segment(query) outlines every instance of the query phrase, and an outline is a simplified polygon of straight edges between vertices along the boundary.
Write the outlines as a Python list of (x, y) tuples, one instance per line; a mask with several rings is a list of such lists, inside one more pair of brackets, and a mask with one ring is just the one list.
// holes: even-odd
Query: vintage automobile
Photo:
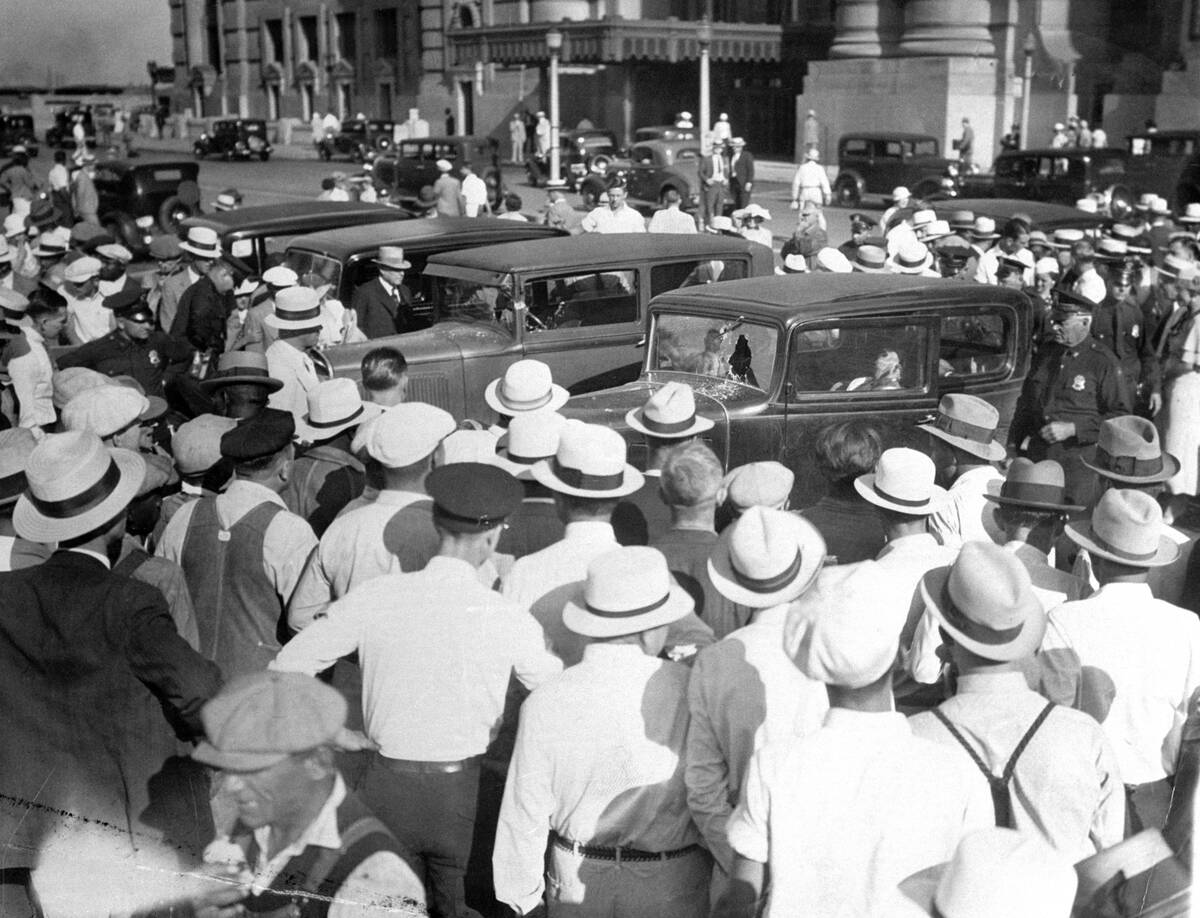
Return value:
[(98, 215), (101, 223), (111, 235), (137, 255), (146, 253), (153, 236), (162, 233), (177, 233), (185, 219), (200, 213), (200, 193), (197, 181), (199, 164), (189, 161), (135, 162), (124, 160), (104, 160), (97, 163), (94, 180), (99, 200)]
[(221, 119), (213, 122), (210, 129), (202, 133), (193, 145), (194, 156), (199, 159), (214, 155), (220, 156), (228, 160), (257, 158), (264, 162), (268, 161), (273, 150), (268, 138), (266, 121), (260, 119)]
[(82, 121), (85, 133), (85, 144), (89, 149), (96, 147), (96, 132), (90, 106), (67, 106), (54, 111), (54, 124), (46, 131), (46, 145), (54, 149), (75, 149), (76, 144), (73, 131), (74, 122), (77, 117)]
[(378, 204), (306, 200), (287, 203), (250, 207), (192, 217), (181, 223), (181, 235), (193, 226), (205, 226), (214, 229), (220, 237), (225, 251), (247, 262), (258, 272), (270, 256), (283, 256), (289, 244), (294, 238), (326, 230), (395, 221), (404, 218), (403, 213), (394, 208)]
[(633, 141), (637, 143), (654, 140), (689, 140), (699, 142), (699, 134), (695, 128), (682, 128), (673, 124), (668, 125), (658, 125), (646, 126), (635, 129)]
[(437, 405), (460, 417), (484, 419), (492, 416), (482, 397), (485, 385), (518, 358), (533, 357), (549, 364), (557, 381), (577, 393), (636, 379), (641, 360), (639, 344), (645, 332), (647, 305), (653, 295), (682, 286), (703, 285), (716, 278), (758, 276), (773, 271), (772, 253), (766, 247), (740, 238), (710, 235), (638, 235), (592, 235), (511, 243), (445, 252), (426, 258), (423, 279), (432, 307), (428, 329), (328, 350), (324, 355), (336, 375), (357, 377), (364, 353), (383, 342), (395, 345), (404, 353), (409, 365), (409, 397)]
[(630, 199), (661, 205), (668, 190), (673, 189), (680, 194), (683, 210), (692, 210), (699, 206), (700, 196), (699, 166), (701, 155), (698, 143), (693, 140), (655, 140), (633, 144), (627, 157), (614, 160), (603, 178), (593, 173), (595, 180), (582, 182), (579, 190), (585, 206), (594, 207), (598, 202), (604, 183), (618, 177), (625, 181)]
[[(602, 130), (582, 130), (563, 133), (560, 138), (560, 174), (570, 190), (575, 191), (580, 180), (594, 169), (603, 172), (617, 155), (617, 141), (613, 132)], [(529, 184), (534, 187), (544, 186), (548, 180), (550, 169), (549, 157), (544, 158), (532, 155), (526, 159), (526, 175)]]
[(1081, 198), (1091, 195), (1101, 198), (1112, 216), (1119, 218), (1129, 213), (1137, 199), (1128, 181), (1125, 151), (1120, 149), (1046, 148), (1004, 152), (995, 159), (992, 185), (994, 196), (1073, 205)]
[[(947, 392), (968, 392), (988, 400), (1000, 411), (1003, 442), (1030, 362), (1031, 303), (1020, 291), (963, 282), (882, 275), (805, 274), (759, 278), (675, 290), (651, 301), (642, 377), (624, 386), (574, 397), (563, 410), (566, 415), (616, 428), (629, 440), (632, 460), (643, 464), (647, 451), (643, 436), (627, 427), (624, 416), (668, 381), (680, 381), (694, 387), (699, 412), (716, 423), (705, 437), (727, 468), (758, 460), (780, 460), (796, 473), (791, 506), (802, 509), (820, 498), (824, 485), (810, 450), (816, 431), (823, 425), (857, 416), (882, 426), (887, 446), (916, 445), (926, 436), (913, 425), (934, 415), (940, 397)], [(879, 367), (896, 365), (883, 355), (899, 357), (899, 371), (881, 373)]]
[(361, 163), (371, 162), (378, 155), (392, 149), (395, 125), (394, 121), (377, 119), (356, 119), (343, 122), (339, 133), (325, 136), (317, 145), (319, 155), (324, 161), (329, 161), (335, 156), (348, 156), (352, 162)]
[(489, 137), (468, 135), (458, 135), (404, 140), (400, 141), (391, 152), (376, 159), (373, 171), (373, 181), (378, 191), (386, 190), (391, 201), (408, 206), (415, 203), (422, 187), (432, 186), (440, 174), (436, 165), (439, 159), (448, 160), (453, 165), (452, 174), (458, 178), (462, 177), (461, 164), (466, 163), (487, 183), (490, 201), (497, 208), (502, 200), (503, 192), (498, 140)]
[[(1033, 228), (1042, 230), (1050, 236), (1056, 229), (1073, 228), (1090, 230), (1104, 223), (1102, 215), (1087, 213), (1073, 206), (1009, 198), (986, 198), (958, 198), (931, 202), (929, 206), (934, 210), (939, 219), (948, 220), (958, 211), (969, 211), (975, 215), (991, 217), (1000, 228), (1013, 216), (1022, 215), (1031, 219)], [(889, 223), (889, 228), (902, 219), (906, 219), (913, 213), (914, 207), (899, 209)]]
[(834, 201), (840, 206), (857, 207), (866, 195), (890, 195), (894, 187), (907, 186), (918, 199), (933, 196), (941, 191), (943, 179), (957, 173), (957, 161), (941, 157), (939, 140), (931, 135), (911, 133), (880, 132), (845, 134), (838, 141), (838, 174), (832, 188)]
[(32, 115), (22, 114), (0, 114), (0, 156), (9, 156), (15, 146), (23, 145), (31, 158), (38, 156), (39, 146)]
[(1131, 135), (1127, 140), (1126, 182), (1133, 194), (1154, 193), (1166, 199), (1175, 209), (1182, 212), (1187, 204), (1200, 202), (1200, 130), (1161, 130), (1153, 132)]

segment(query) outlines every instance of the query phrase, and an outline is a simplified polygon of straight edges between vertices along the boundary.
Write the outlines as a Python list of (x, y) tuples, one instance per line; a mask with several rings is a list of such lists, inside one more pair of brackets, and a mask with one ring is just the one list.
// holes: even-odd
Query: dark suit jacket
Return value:
[[(699, 174), (702, 186), (707, 188), (713, 183), (714, 177), (714, 171), (713, 156), (711, 155), (702, 155), (699, 161)], [(729, 177), (729, 172), (728, 163), (724, 161), (723, 165), (722, 174), (727, 181)]]
[(742, 188), (754, 181), (755, 173), (754, 156), (744, 149), (735, 162), (730, 164), (731, 182), (735, 188)]
[(416, 329), (411, 309), (411, 295), (403, 285), (397, 288), (401, 301), (398, 309), (396, 302), (387, 292), (380, 280), (374, 279), (356, 288), (351, 298), (351, 306), (357, 315), (359, 329), (370, 339), (379, 338)]
[[(0, 575), (0, 721), (4, 726), (4, 742), (0, 744), (0, 773), (3, 777), (0, 820), (6, 866), (29, 866), (41, 841), (64, 828), (63, 812), (106, 822), (114, 846), (135, 830), (179, 839), (196, 828), (159, 816), (208, 809), (203, 790), (163, 781), (163, 764), (176, 753), (177, 741), (165, 714), (184, 735), (200, 735), (199, 709), (221, 684), (218, 669), (192, 649), (177, 632), (160, 591), (109, 571), (96, 559), (76, 552), (58, 551), (41, 565)], [(186, 805), (178, 797), (191, 791)]]
[(226, 320), (235, 307), (233, 291), (220, 292), (206, 275), (189, 287), (182, 296), (169, 332), (174, 337), (186, 340), (200, 352), (224, 353)]

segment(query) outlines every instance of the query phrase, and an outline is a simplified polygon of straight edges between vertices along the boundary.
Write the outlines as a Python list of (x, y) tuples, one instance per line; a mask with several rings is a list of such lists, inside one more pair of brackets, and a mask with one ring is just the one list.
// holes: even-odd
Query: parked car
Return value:
[(1156, 132), (1131, 135), (1127, 140), (1126, 181), (1132, 193), (1138, 196), (1144, 193), (1152, 192), (1166, 199), (1180, 212), (1190, 203), (1200, 202), (1200, 130), (1161, 130)]
[[(936, 212), (938, 219), (949, 220), (955, 212), (966, 210), (977, 216), (991, 217), (999, 228), (1018, 213), (1031, 219), (1033, 228), (1042, 230), (1050, 236), (1056, 229), (1071, 228), (1090, 230), (1104, 223), (1104, 216), (1085, 212), (1073, 206), (1009, 198), (985, 198), (959, 198), (930, 202), (929, 206)], [(889, 228), (901, 219), (908, 219), (916, 208), (908, 207), (899, 210), (889, 222)]]
[(646, 305), (654, 294), (684, 285), (702, 285), (714, 277), (761, 275), (773, 271), (772, 253), (766, 247), (740, 238), (710, 235), (648, 237), (640, 234), (587, 236), (517, 242), (449, 251), (427, 257), (422, 280), (432, 303), (429, 329), (332, 349), (324, 353), (335, 374), (357, 377), (364, 353), (381, 343), (392, 343), (404, 353), (409, 367), (409, 397), (436, 404), (458, 417), (485, 418), (492, 416), (482, 397), (486, 384), (516, 360), (532, 356), (549, 364), (556, 380), (576, 393), (635, 379), (641, 362), (640, 342), (645, 332)]
[(0, 114), (0, 156), (10, 156), (13, 148), (18, 145), (24, 146), (30, 158), (37, 157), (39, 150), (38, 140), (34, 128), (33, 116), (25, 114)]
[[(879, 275), (810, 274), (766, 277), (675, 290), (652, 300), (642, 374), (634, 383), (573, 398), (563, 410), (569, 416), (617, 428), (629, 440), (631, 461), (644, 464), (648, 448), (642, 435), (627, 428), (623, 417), (668, 381), (685, 382), (695, 390), (698, 412), (716, 424), (704, 437), (728, 469), (757, 460), (779, 460), (795, 472), (792, 507), (809, 506), (822, 496), (824, 482), (811, 455), (815, 433), (824, 425), (856, 416), (882, 426), (886, 446), (921, 445), (925, 435), (913, 425), (934, 415), (942, 394), (963, 391), (985, 398), (1000, 411), (1002, 426), (998, 436), (1003, 442), (1030, 362), (1031, 304), (1026, 296), (1010, 289), (945, 280)], [(890, 351), (900, 359), (900, 376), (883, 386), (872, 385), (877, 358)]]
[[(603, 130), (584, 130), (564, 133), (560, 137), (560, 174), (570, 190), (575, 191), (579, 181), (594, 169), (604, 172), (617, 155), (617, 141), (614, 133)], [(526, 172), (528, 183), (535, 188), (545, 185), (549, 177), (550, 168), (549, 157), (542, 158), (532, 154), (526, 161)]]
[(1091, 195), (1101, 196), (1113, 217), (1125, 216), (1133, 207), (1137, 199), (1128, 182), (1125, 150), (1110, 148), (1046, 148), (1005, 152), (996, 158), (994, 166), (993, 192), (997, 197), (1016, 198), (1072, 205), (1081, 198)]
[(452, 163), (452, 175), (462, 178), (461, 164), (466, 163), (488, 184), (489, 198), (494, 207), (498, 207), (503, 197), (503, 191), (498, 140), (489, 137), (469, 135), (431, 137), (399, 141), (392, 153), (377, 158), (372, 172), (377, 190), (386, 190), (393, 202), (409, 206), (415, 203), (422, 187), (432, 186), (440, 174), (435, 164), (440, 158)]
[(358, 163), (370, 162), (377, 156), (392, 149), (395, 123), (389, 120), (373, 119), (343, 121), (340, 133), (324, 137), (317, 146), (319, 154), (325, 161), (330, 161), (334, 156), (345, 155), (352, 161)]
[(220, 156), (228, 160), (257, 158), (264, 162), (268, 161), (273, 150), (268, 140), (266, 121), (260, 119), (222, 119), (213, 122), (210, 130), (203, 132), (193, 145), (194, 155), (199, 159), (214, 155)]
[(673, 124), (669, 125), (655, 125), (642, 127), (635, 130), (633, 139), (635, 144), (653, 140), (687, 140), (696, 141), (698, 146), (700, 138), (696, 128), (682, 128)]
[(662, 205), (666, 191), (673, 189), (680, 194), (683, 210), (692, 210), (699, 206), (700, 198), (699, 168), (701, 153), (697, 140), (655, 140), (634, 144), (627, 157), (614, 160), (604, 177), (594, 174), (580, 184), (580, 193), (586, 207), (595, 207), (607, 181), (619, 176), (627, 183), (629, 198)]
[(941, 157), (939, 140), (931, 135), (913, 133), (879, 132), (845, 134), (838, 141), (838, 175), (832, 188), (834, 200), (840, 206), (857, 207), (866, 195), (889, 195), (896, 186), (906, 186), (918, 198), (930, 197), (942, 191), (942, 179), (957, 174), (958, 160)]
[(94, 181), (99, 201), (98, 217), (107, 232), (137, 255), (145, 254), (153, 237), (161, 233), (178, 233), (184, 220), (200, 213), (200, 192), (197, 182), (199, 164), (190, 161), (136, 162), (124, 160), (104, 160), (97, 163)]
[(73, 128), (76, 118), (81, 119), (85, 133), (85, 144), (90, 149), (96, 147), (96, 132), (90, 106), (67, 106), (54, 111), (54, 124), (46, 131), (46, 145), (53, 149), (76, 149)]
[(193, 226), (205, 226), (214, 229), (220, 237), (224, 250), (245, 261), (257, 270), (262, 270), (268, 256), (282, 256), (294, 238), (325, 230), (397, 221), (405, 216), (395, 208), (378, 204), (306, 200), (285, 203), (244, 208), (192, 217), (182, 222), (181, 235)]

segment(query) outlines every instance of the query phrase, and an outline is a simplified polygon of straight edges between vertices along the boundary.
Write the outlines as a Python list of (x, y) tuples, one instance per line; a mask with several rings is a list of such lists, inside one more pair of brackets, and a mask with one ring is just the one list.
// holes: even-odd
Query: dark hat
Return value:
[(1093, 313), (1095, 304), (1089, 299), (1065, 290), (1056, 290), (1053, 295), (1052, 312), (1066, 314), (1084, 314), (1089, 315)]
[(94, 255), (99, 246), (115, 244), (117, 240), (110, 234), (101, 230), (95, 230), (94, 225), (82, 222), (76, 224), (71, 231), (71, 238), (83, 252)]
[(866, 215), (861, 213), (852, 213), (849, 219), (854, 231), (857, 232), (864, 228), (869, 228), (877, 225), (877, 221)]
[(38, 198), (32, 204), (29, 212), (26, 216), (26, 226), (37, 226), (40, 230), (61, 222), (63, 214), (48, 198)]
[(985, 499), (1003, 505), (1065, 514), (1085, 510), (1083, 506), (1065, 503), (1065, 475), (1061, 464), (1053, 460), (1043, 460), (1036, 463), (1026, 457), (1017, 457), (1011, 464), (999, 494), (984, 494)]
[(282, 381), (270, 376), (267, 360), (264, 354), (251, 351), (230, 351), (221, 355), (218, 361), (217, 371), (201, 383), (201, 388), (210, 391), (229, 385), (247, 384), (262, 385), (272, 392), (279, 390), (283, 385)]
[(182, 253), (178, 237), (168, 234), (162, 234), (154, 237), (149, 245), (149, 253), (152, 259), (165, 261), (179, 258)]
[(114, 314), (117, 319), (138, 322), (154, 323), (155, 316), (153, 311), (140, 295), (130, 304), (118, 309), (114, 309)]
[(495, 527), (518, 508), (524, 497), (523, 487), (513, 475), (493, 465), (471, 462), (441, 466), (433, 470), (426, 479), (425, 488), (435, 503), (434, 520), (445, 529), (457, 532), (482, 532)]
[(104, 298), (102, 302), (103, 307), (117, 313), (130, 309), (142, 300), (145, 292), (141, 287), (129, 285), (114, 293)]
[(290, 412), (267, 408), (254, 418), (245, 420), (221, 437), (221, 455), (236, 462), (246, 462), (266, 458), (277, 454), (291, 443), (295, 432), (295, 420)]

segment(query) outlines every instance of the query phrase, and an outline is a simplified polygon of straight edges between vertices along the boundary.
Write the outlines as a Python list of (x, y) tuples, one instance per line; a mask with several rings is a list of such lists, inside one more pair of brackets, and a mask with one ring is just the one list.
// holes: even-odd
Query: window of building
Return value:
[(356, 17), (354, 13), (339, 13), (335, 15), (336, 38), (336, 46), (339, 57), (348, 62), (354, 63), (357, 57), (356, 26)]
[(319, 61), (318, 22), (317, 16), (302, 16), (298, 18), (300, 37), (300, 46), (297, 50), (297, 60)]
[(283, 21), (277, 18), (264, 20), (262, 24), (264, 39), (264, 57), (267, 62), (283, 63), (284, 42), (283, 29)]
[(221, 33), (221, 15), (218, 0), (209, 0), (205, 5), (205, 33), (208, 62), (217, 72), (223, 72), (223, 67)]
[(376, 53), (376, 57), (389, 58), (396, 58), (399, 53), (398, 28), (398, 20), (397, 11), (394, 7), (375, 10)]

